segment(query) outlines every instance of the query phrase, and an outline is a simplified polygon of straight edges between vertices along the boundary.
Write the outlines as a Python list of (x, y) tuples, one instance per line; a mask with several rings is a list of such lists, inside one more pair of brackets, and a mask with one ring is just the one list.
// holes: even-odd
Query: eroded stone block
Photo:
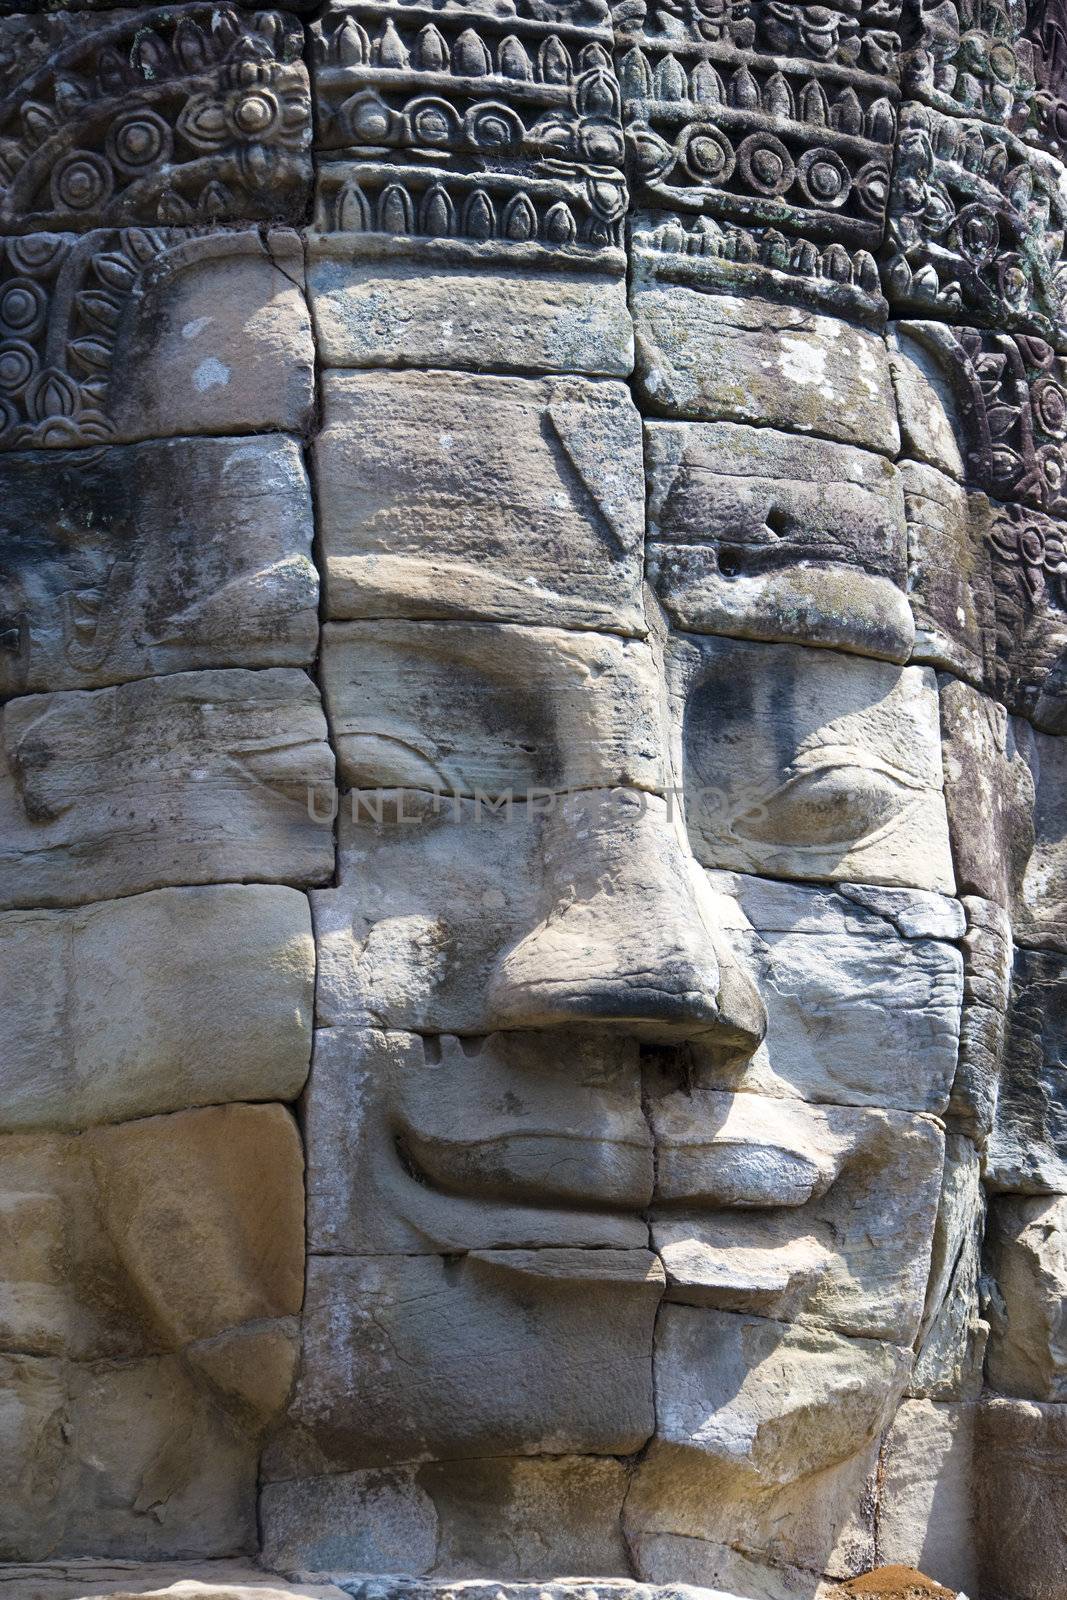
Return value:
[(938, 1576), (936, 1581), (973, 1594), (979, 1592), (974, 1530), (976, 1481), (982, 1467), (974, 1461), (975, 1404), (935, 1404), (929, 1400), (906, 1400), (898, 1409), (883, 1447), (879, 1508), (879, 1559), (886, 1564), (910, 1566)]
[(961, 895), (981, 898), (1009, 910), (1016, 904), (1034, 845), (1034, 737), (1027, 723), (1012, 717), (996, 701), (946, 674), (939, 684), (945, 791), (956, 879)]
[(767, 1036), (753, 1052), (733, 1062), (703, 1061), (699, 1042), (689, 1047), (705, 1086), (809, 1101), (942, 1113), (956, 1067), (963, 974), (959, 952), (948, 942), (962, 937), (964, 920), (956, 902), (930, 894), (840, 885), (834, 888), (804, 887), (723, 872), (708, 873), (720, 921), (767, 1007)]
[(315, 445), (327, 608), (330, 617), (469, 618), (642, 632), (641, 598), (644, 484), (639, 416), (623, 386), (572, 379), (541, 382), (450, 373), (328, 374), (324, 382), (325, 426)]
[(0, 517), (5, 562), (0, 578), (0, 690), (5, 696), (37, 691), (95, 687), (129, 678), (205, 667), (309, 665), (317, 647), (318, 577), (310, 555), (313, 530), (309, 489), (299, 447), (294, 439), (160, 440), (79, 455), (16, 454), (4, 464), (5, 495)]
[(936, 686), (930, 669), (896, 666), (797, 647), (686, 636), (671, 647), (671, 685), (678, 712), (675, 719), (676, 767), (683, 775), (689, 832), (695, 853), (704, 865), (785, 877), (848, 879), (950, 892), (954, 886), (944, 802)]
[(873, 1504), (868, 1485), (876, 1462), (878, 1433), (892, 1415), (905, 1379), (911, 1353), (892, 1346), (760, 1318), (672, 1304), (662, 1309), (658, 1323), (656, 1357), (657, 1435), (638, 1467), (625, 1515), (628, 1534), (642, 1552), (641, 1564), (665, 1577), (672, 1551), (671, 1536), (693, 1542), (693, 1553), (686, 1561), (688, 1581), (711, 1581), (725, 1546), (740, 1544), (750, 1561), (787, 1569), (772, 1594), (785, 1594), (789, 1568), (841, 1576), (873, 1564)]
[(722, 424), (651, 423), (646, 426), (649, 480), (649, 577), (672, 617), (682, 628), (751, 638), (821, 644), (900, 661), (909, 657), (914, 631), (904, 592), (907, 578), (907, 542), (898, 474), (883, 457), (824, 440), (805, 440), (771, 429)]
[(979, 1312), (980, 1257), (985, 1213), (980, 1156), (969, 1138), (952, 1132), (945, 1137), (945, 1158), (922, 1323), (916, 1343), (916, 1359), (908, 1392), (934, 1400), (977, 1399), (982, 1387), (982, 1363), (989, 1329)]
[(424, 1253), (553, 1245), (640, 1247), (649, 1233), (642, 1216), (653, 1196), (653, 1144), (642, 1107), (637, 1043), (626, 1039), (500, 1034), (481, 1040), (333, 1028), (319, 1029), (305, 1112), (308, 1153), (308, 1238), (310, 1251), (353, 1254)]
[(476, 246), (447, 241), (397, 240), (386, 235), (311, 234), (308, 247), (308, 290), (319, 336), (322, 361), (328, 367), (415, 367), (523, 372), (577, 372), (625, 378), (633, 367), (633, 335), (623, 275), (584, 270), (582, 262), (489, 262)]
[(457, 1458), (549, 1453), (627, 1454), (643, 1446), (654, 1427), (651, 1351), (654, 1314), (663, 1288), (662, 1268), (646, 1250), (546, 1250), (471, 1251), (461, 1257), (409, 1256), (309, 1258), (302, 1368), (286, 1431), (269, 1447), (264, 1470), (268, 1479), (338, 1468), (394, 1464), (436, 1455)]
[(280, 669), (172, 674), (93, 691), (25, 696), (6, 704), (2, 727), (0, 903), (7, 907), (74, 904), (185, 882), (249, 878), (294, 883), (322, 882), (333, 872), (332, 830), (310, 820), (306, 791), (331, 784), (333, 767), (318, 691), (303, 671)]
[(1023, 1400), (989, 1399), (979, 1409), (976, 1431), (978, 1501), (975, 1524), (982, 1582), (994, 1593), (1027, 1595), (1028, 1600), (1059, 1600), (1067, 1564), (1067, 1490), (1061, 1465), (1067, 1448), (1067, 1407), (1052, 1404), (1040, 1405)]
[(997, 1196), (991, 1204), (986, 1263), (996, 1286), (992, 1302), (987, 1374), (992, 1387), (1004, 1394), (1032, 1400), (1061, 1402), (1067, 1398), (1067, 1197), (1045, 1195), (1022, 1197)]
[(306, 896), (285, 887), (227, 885), (161, 890), (69, 911), (16, 911), (0, 915), (0, 1005), (6, 1018), (0, 1120), (3, 1129), (41, 1127), (70, 1128), (169, 1111), (217, 1101), (296, 1098), (303, 1085), (309, 1061), (315, 955)]
[(666, 282), (637, 280), (632, 295), (636, 345), (636, 374), (640, 392), (655, 415), (757, 424), (824, 437), (894, 455), (900, 441), (884, 342), (872, 332), (823, 314), (759, 299), (704, 292)]
[(165, 436), (301, 430), (310, 417), (314, 395), (314, 351), (303, 285), (303, 250), (296, 233), (283, 228), (210, 232), (133, 228), (73, 234), (40, 234), (8, 240), (0, 272), (0, 324), (4, 406), (0, 414), (0, 449), (84, 446)]
[(984, 1144), (993, 1126), (999, 1091), (1014, 953), (1010, 918), (1004, 908), (975, 896), (964, 896), (962, 902), (966, 915), (967, 929), (963, 942), (964, 972), (964, 997), (960, 1028), (959, 1058), (948, 1110), (954, 1125), (980, 1144)]
[(942, 1134), (934, 1122), (897, 1113), (840, 1107), (813, 1107), (754, 1094), (682, 1089), (649, 1099), (656, 1148), (656, 1188), (652, 1212), (652, 1239), (666, 1270), (668, 1300), (834, 1329), (839, 1332), (909, 1345), (917, 1334), (927, 1280), (944, 1151)]
[(1067, 1191), (1067, 959), (1053, 952), (1017, 949), (1005, 1036), (999, 1100), (989, 1150), (987, 1179), (994, 1189), (1025, 1194), (1047, 1194)]
[(267, 1562), (287, 1569), (389, 1571), (519, 1580), (550, 1571), (627, 1576), (630, 1570), (620, 1528), (621, 1507), (628, 1482), (624, 1463), (599, 1457), (504, 1458), (337, 1474), (319, 1478), (288, 1480), (266, 1485), (260, 1502)]
[[(301, 27), (290, 16), (265, 10), (247, 15), (194, 2), (148, 12), (145, 6), (110, 9), (105, 17), (21, 16), (0, 21), (0, 46), (5, 68), (0, 82), (6, 107), (0, 126), (7, 159), (0, 199), (0, 227), (7, 233), (117, 225), (233, 223), (242, 220), (302, 220), (310, 184), (311, 106)], [(26, 101), (34, 106), (31, 118), (19, 115)]]
[(1067, 570), (1067, 546), (1058, 524), (1036, 511), (990, 501), (984, 494), (968, 492), (933, 467), (905, 461), (901, 469), (908, 516), (910, 555), (910, 589), (916, 624), (915, 659), (950, 669), (1054, 733), (1067, 728), (1067, 610), (1064, 605), (1063, 572)]
[(1014, 908), (1014, 927), (1020, 943), (1051, 948), (1067, 955), (1067, 738), (1035, 734), (1029, 742), (1028, 753), (1034, 782), (1033, 847), (1023, 878), (1021, 892)]

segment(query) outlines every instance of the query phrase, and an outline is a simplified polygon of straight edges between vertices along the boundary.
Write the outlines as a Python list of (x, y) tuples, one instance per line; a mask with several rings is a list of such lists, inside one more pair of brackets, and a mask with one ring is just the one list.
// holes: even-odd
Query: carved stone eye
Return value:
[(473, 108), (464, 119), (464, 131), (468, 140), (481, 149), (497, 152), (519, 147), (523, 142), (524, 130), (520, 119), (507, 106), (492, 104)]

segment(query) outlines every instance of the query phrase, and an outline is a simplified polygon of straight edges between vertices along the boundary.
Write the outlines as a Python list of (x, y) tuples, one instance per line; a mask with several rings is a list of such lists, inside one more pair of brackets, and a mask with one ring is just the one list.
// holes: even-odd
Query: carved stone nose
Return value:
[(748, 1055), (765, 1033), (766, 1015), (757, 990), (714, 931), (701, 871), (690, 859), (661, 798), (596, 794), (573, 796), (545, 823), (544, 846), (549, 909), (539, 924), (501, 955), (491, 977), (487, 999), (494, 1028), (533, 1028), (589, 1025), (624, 1030), (643, 1040), (669, 1042), (697, 1038)]

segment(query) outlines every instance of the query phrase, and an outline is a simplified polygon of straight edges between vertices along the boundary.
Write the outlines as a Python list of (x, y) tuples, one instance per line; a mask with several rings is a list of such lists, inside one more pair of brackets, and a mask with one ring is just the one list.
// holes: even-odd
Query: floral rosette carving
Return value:
[(885, 279), (890, 300), (906, 306), (931, 306), (954, 318), (963, 315), (991, 324), (1032, 331), (1055, 340), (1067, 340), (1067, 262), (1064, 257), (1065, 202), (1058, 170), (1052, 171), (1050, 161), (999, 130), (947, 117), (912, 105), (906, 109), (890, 196)]
[(990, 536), (992, 547), (997, 555), (1020, 575), (1031, 604), (1035, 605), (1047, 597), (1060, 608), (1064, 609), (1064, 581), (1067, 577), (1067, 532), (1052, 524), (1039, 525), (1036, 521), (1023, 521), (1018, 524), (1005, 520), (994, 523)]
[(292, 17), (266, 12), (243, 16), (229, 7), (196, 3), (139, 13), (74, 18), (52, 52), (16, 85), (0, 107), (0, 210), (10, 229), (85, 229), (108, 224), (178, 224), (278, 217), (282, 212), (301, 215), (310, 178), (310, 92), (302, 58), (302, 30)]

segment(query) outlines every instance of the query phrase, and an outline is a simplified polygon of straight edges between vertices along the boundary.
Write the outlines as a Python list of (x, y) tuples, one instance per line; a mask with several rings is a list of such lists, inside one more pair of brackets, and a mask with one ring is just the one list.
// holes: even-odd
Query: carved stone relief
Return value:
[(0, 0), (0, 998), (0, 1598), (118, 1600), (197, 1582), (213, 1600), (669, 1600), (688, 1584), (715, 1600), (902, 1600), (868, 1570), (899, 1562), (981, 1600), (1062, 1600), (1064, 1207), (1067, 1194), (1067, 476), (1067, 23), (1060, 0), (246, 0)]

